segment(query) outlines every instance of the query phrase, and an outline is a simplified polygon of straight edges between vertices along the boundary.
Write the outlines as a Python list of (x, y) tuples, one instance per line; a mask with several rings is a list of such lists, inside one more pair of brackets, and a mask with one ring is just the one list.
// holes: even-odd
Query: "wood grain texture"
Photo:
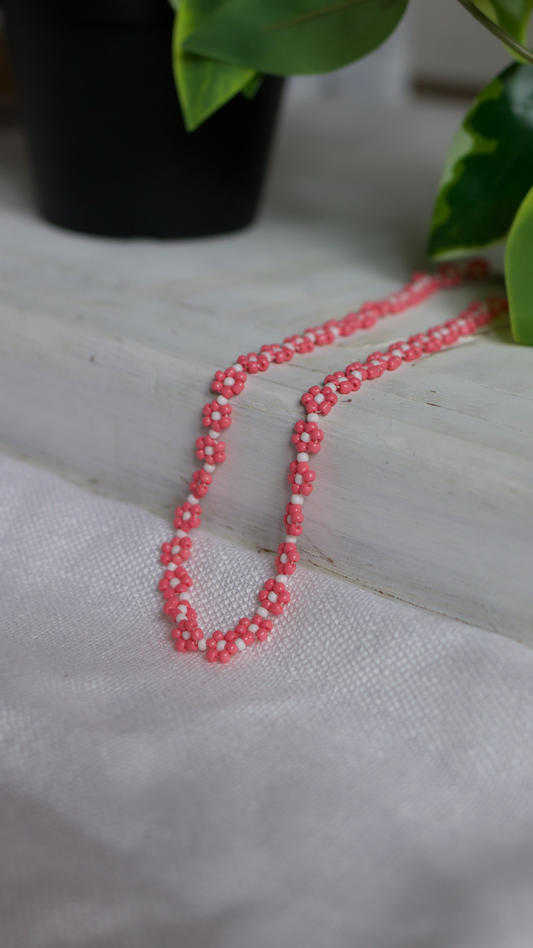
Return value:
[[(0, 438), (7, 447), (93, 489), (167, 515), (184, 496), (195, 463), (192, 448), (212, 372), (233, 362), (237, 354), (334, 316), (396, 287), (423, 262), (423, 241), (442, 158), (458, 117), (455, 109), (361, 112), (300, 106), (285, 117), (264, 214), (256, 228), (235, 236), (191, 242), (110, 241), (61, 232), (38, 220), (31, 207), (20, 139), (11, 130), (0, 137)], [(500, 327), (453, 351), (438, 354), (365, 386), (359, 394), (344, 399), (325, 423), (326, 443), (316, 462), (317, 485), (307, 509), (302, 562), (392, 596), (533, 643), (533, 350), (512, 345), (508, 331)], [(383, 345), (454, 315), (479, 290), (469, 287), (442, 294), (406, 316), (388, 318), (372, 331), (254, 378), (235, 404), (228, 459), (205, 504), (205, 526), (254, 548), (274, 550), (282, 537), (281, 516), (287, 498), (286, 465), (292, 456), (289, 440), (301, 393), (318, 378)]]

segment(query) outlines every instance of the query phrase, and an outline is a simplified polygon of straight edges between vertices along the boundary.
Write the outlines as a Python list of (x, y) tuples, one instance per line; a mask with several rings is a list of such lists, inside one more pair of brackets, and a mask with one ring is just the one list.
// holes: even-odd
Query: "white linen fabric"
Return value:
[[(2, 898), (0, 945), (8, 948), (364, 948), (530, 948), (533, 937), (533, 652), (512, 641), (399, 604), (302, 568), (293, 579), (293, 602), (269, 641), (223, 667), (172, 650), (157, 588), (159, 543), (168, 538), (169, 524), (143, 510), (94, 496), (30, 466), (5, 458), (0, 460), (1, 601), (0, 796)], [(199, 614), (207, 629), (227, 628), (254, 606), (256, 591), (271, 571), (271, 560), (200, 532), (191, 568)]]

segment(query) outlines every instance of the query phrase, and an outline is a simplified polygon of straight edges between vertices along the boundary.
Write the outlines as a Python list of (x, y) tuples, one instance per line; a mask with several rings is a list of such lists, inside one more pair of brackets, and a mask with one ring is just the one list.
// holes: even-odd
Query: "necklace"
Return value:
[(312, 456), (320, 452), (324, 435), (319, 423), (322, 416), (327, 416), (337, 402), (338, 396), (359, 391), (363, 382), (381, 377), (385, 371), (394, 371), (404, 362), (412, 362), (427, 354), (452, 347), (507, 309), (505, 297), (491, 297), (483, 302), (473, 302), (455, 318), (389, 346), (386, 352), (376, 351), (369, 355), (364, 363), (355, 362), (325, 377), (323, 386), (313, 385), (301, 398), (306, 418), (295, 422), (292, 438), (297, 457), (290, 463), (288, 477), (291, 493), (283, 518), (285, 537), (278, 547), (275, 563), (276, 575), (268, 579), (258, 594), (259, 604), (252, 618), (242, 617), (233, 629), (224, 633), (219, 629), (209, 637), (198, 627), (197, 614), (190, 601), (191, 578), (184, 564), (192, 554), (191, 532), (201, 525), (201, 500), (207, 495), (214, 473), (226, 457), (226, 446), (219, 436), (231, 426), (231, 400), (243, 391), (248, 377), (267, 370), (272, 363), (279, 364), (292, 360), (295, 354), (310, 354), (315, 347), (333, 344), (338, 338), (350, 336), (359, 329), (371, 329), (383, 316), (400, 313), (426, 300), (439, 290), (458, 286), (464, 281), (487, 276), (489, 268), (484, 260), (474, 259), (462, 267), (454, 264), (441, 265), (437, 274), (415, 273), (404, 287), (381, 300), (366, 303), (340, 320), (330, 320), (318, 327), (306, 329), (303, 334), (286, 337), (281, 344), (263, 345), (260, 352), (239, 356), (236, 363), (224, 371), (217, 371), (211, 385), (214, 399), (202, 408), (202, 427), (208, 430), (195, 440), (196, 456), (203, 464), (193, 475), (186, 502), (176, 508), (173, 523), (176, 535), (163, 545), (160, 559), (166, 571), (158, 584), (165, 600), (164, 610), (174, 624), (171, 634), (178, 652), (202, 652), (209, 662), (228, 663), (232, 657), (253, 644), (267, 640), (277, 616), (281, 615), (291, 599), (287, 586), (300, 558), (296, 543), (303, 530), (303, 504), (312, 493), (315, 474), (310, 465)]

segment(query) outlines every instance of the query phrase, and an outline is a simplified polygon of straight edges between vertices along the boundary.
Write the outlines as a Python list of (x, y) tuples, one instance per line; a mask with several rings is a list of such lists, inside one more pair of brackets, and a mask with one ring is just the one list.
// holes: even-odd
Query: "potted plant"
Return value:
[[(533, 232), (533, 54), (523, 46), (533, 0), (459, 0), (472, 14), (503, 41), (517, 61), (486, 87), (475, 100), (459, 130), (447, 160), (437, 198), (429, 241), (429, 253), (436, 258), (450, 258), (473, 253), (507, 239), (505, 270), (513, 335), (516, 342), (533, 344), (533, 268), (531, 264)], [(176, 23), (174, 45), (182, 105), (193, 124), (217, 105), (213, 87), (206, 87), (200, 99), (190, 88), (186, 70), (189, 56), (209, 62), (212, 72), (230, 67), (282, 75), (328, 71), (340, 67), (371, 51), (389, 35), (402, 17), (408, 0), (246, 0), (180, 0)]]
[[(283, 82), (281, 77), (268, 77), (257, 90), (251, 70), (219, 68), (219, 85), (235, 93), (235, 76), (239, 77), (244, 92), (207, 119), (207, 111), (201, 113), (203, 124), (191, 132), (186, 130), (176, 91), (172, 65), (173, 11), (166, 0), (3, 0), (7, 32), (24, 117), (39, 206), (47, 219), (66, 228), (110, 236), (191, 237), (234, 230), (250, 223), (258, 201)], [(189, 61), (176, 67), (191, 72), (202, 86), (210, 70)], [(217, 108), (223, 104), (224, 96), (218, 95)], [(188, 129), (196, 125), (187, 120)]]

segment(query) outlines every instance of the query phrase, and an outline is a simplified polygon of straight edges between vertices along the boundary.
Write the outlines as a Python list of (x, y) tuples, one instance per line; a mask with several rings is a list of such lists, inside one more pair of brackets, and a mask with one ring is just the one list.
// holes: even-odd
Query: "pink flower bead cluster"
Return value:
[(191, 578), (183, 564), (189, 559), (192, 549), (191, 531), (200, 526), (202, 510), (200, 501), (207, 495), (216, 467), (226, 459), (226, 446), (219, 436), (232, 425), (230, 400), (243, 391), (249, 375), (266, 371), (271, 364), (289, 361), (295, 356), (312, 352), (316, 346), (328, 345), (360, 329), (369, 329), (383, 316), (401, 312), (421, 302), (440, 289), (459, 285), (465, 279), (486, 276), (488, 268), (484, 261), (474, 260), (461, 268), (454, 264), (443, 265), (435, 276), (416, 272), (406, 286), (382, 300), (364, 303), (357, 312), (351, 312), (341, 320), (330, 320), (322, 325), (284, 339), (282, 343), (262, 346), (260, 352), (240, 355), (234, 365), (216, 373), (210, 389), (216, 397), (202, 409), (202, 425), (209, 431), (196, 440), (196, 456), (203, 464), (192, 476), (186, 502), (176, 508), (174, 521), (175, 535), (170, 542), (163, 544), (160, 558), (165, 570), (159, 586), (165, 600), (164, 611), (175, 624), (171, 634), (179, 652), (203, 652), (209, 662), (227, 664), (231, 658), (255, 643), (265, 641), (273, 627), (273, 619), (281, 615), (291, 598), (286, 585), (300, 558), (296, 543), (303, 530), (305, 498), (312, 493), (315, 474), (310, 465), (311, 456), (320, 452), (324, 434), (319, 426), (320, 418), (329, 414), (340, 396), (358, 392), (363, 382), (379, 378), (386, 371), (394, 371), (404, 362), (410, 362), (457, 343), (461, 337), (472, 334), (507, 307), (505, 298), (491, 298), (484, 303), (474, 302), (456, 318), (389, 346), (386, 352), (374, 351), (363, 363), (355, 362), (325, 378), (323, 386), (313, 385), (301, 398), (306, 417), (296, 422), (291, 440), (297, 457), (290, 463), (288, 477), (291, 493), (283, 518), (285, 537), (278, 547), (275, 563), (276, 575), (266, 580), (258, 595), (259, 604), (252, 618), (243, 617), (226, 634), (219, 630), (208, 636), (198, 625), (196, 612), (190, 602)]

